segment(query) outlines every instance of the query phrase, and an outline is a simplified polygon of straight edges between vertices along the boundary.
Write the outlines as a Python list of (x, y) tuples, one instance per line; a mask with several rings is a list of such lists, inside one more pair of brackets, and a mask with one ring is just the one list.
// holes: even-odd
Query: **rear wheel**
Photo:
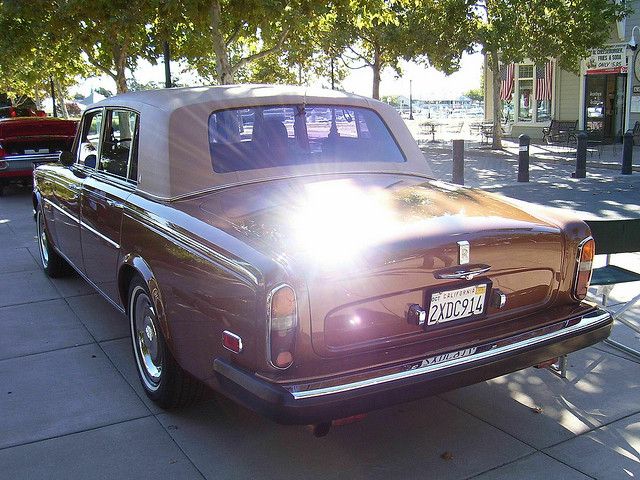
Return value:
[(38, 240), (38, 244), (41, 264), (45, 272), (48, 276), (53, 278), (62, 277), (70, 275), (73, 271), (72, 267), (54, 250), (49, 240), (44, 220), (44, 216), (41, 205), (38, 205), (36, 217)]
[(178, 364), (167, 347), (158, 320), (154, 306), (145, 283), (139, 278), (135, 278), (129, 287), (128, 308), (134, 356), (140, 380), (147, 396), (163, 408), (172, 408), (192, 403), (200, 398), (204, 390), (203, 384), (199, 382), (184, 371)]

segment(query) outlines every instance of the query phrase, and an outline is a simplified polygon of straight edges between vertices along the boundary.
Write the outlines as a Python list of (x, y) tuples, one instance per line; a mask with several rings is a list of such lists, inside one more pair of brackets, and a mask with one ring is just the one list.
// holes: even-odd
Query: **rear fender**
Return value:
[(171, 333), (165, 312), (163, 297), (156, 278), (147, 262), (140, 255), (126, 255), (118, 274), (118, 279), (119, 291), (122, 303), (125, 307), (125, 310), (128, 316), (129, 310), (128, 297), (130, 281), (137, 275), (143, 279), (151, 296), (159, 323), (165, 338), (170, 344)]

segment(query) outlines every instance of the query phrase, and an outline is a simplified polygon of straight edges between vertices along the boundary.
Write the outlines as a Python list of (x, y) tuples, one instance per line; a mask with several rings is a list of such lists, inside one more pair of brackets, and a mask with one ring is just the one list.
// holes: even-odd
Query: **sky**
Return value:
[[(480, 88), (483, 58), (481, 54), (477, 53), (471, 55), (465, 54), (462, 59), (460, 71), (448, 76), (434, 69), (413, 63), (401, 62), (403, 76), (399, 78), (390, 67), (383, 70), (380, 91), (381, 96), (392, 95), (402, 95), (408, 98), (411, 92), (414, 100), (439, 99), (449, 99), (456, 98), (470, 90)], [(353, 71), (342, 83), (342, 87), (345, 91), (371, 97), (373, 73), (369, 67)], [(141, 62), (138, 69), (134, 72), (134, 76), (138, 82), (145, 83), (152, 81), (164, 83), (164, 63), (153, 66), (145, 62)], [(115, 93), (116, 89), (115, 84), (109, 77), (101, 76), (85, 80), (75, 91), (87, 97), (92, 90), (101, 86)], [(172, 65), (172, 74), (178, 71), (178, 67)]]
[[(434, 68), (428, 68), (419, 64), (403, 62), (401, 65), (403, 74), (401, 78), (397, 78), (395, 73), (392, 69), (388, 68), (383, 71), (380, 92), (381, 97), (388, 95), (402, 95), (409, 97), (410, 89), (414, 100), (441, 99), (456, 98), (472, 89), (480, 88), (482, 71), (483, 57), (480, 53), (463, 56), (460, 70), (448, 77)], [(342, 84), (345, 90), (362, 95), (371, 96), (373, 74), (371, 68), (365, 68), (353, 72)]]

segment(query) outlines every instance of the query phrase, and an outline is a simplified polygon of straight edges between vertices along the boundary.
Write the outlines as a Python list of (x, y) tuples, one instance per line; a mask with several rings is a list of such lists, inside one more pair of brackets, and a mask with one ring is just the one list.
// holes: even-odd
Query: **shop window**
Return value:
[(538, 66), (531, 64), (518, 64), (515, 70), (513, 101), (503, 101), (503, 114), (505, 118), (509, 120), (514, 119), (518, 122), (525, 123), (545, 123), (551, 120), (551, 98), (546, 98), (551, 95), (551, 84), (545, 80), (546, 74), (545, 65)]
[(533, 111), (532, 104), (534, 100), (533, 90), (534, 86), (533, 75), (533, 65), (518, 65), (518, 74), (516, 79), (518, 87), (518, 102), (517, 106), (518, 110), (518, 121), (523, 122), (531, 122), (533, 119)]

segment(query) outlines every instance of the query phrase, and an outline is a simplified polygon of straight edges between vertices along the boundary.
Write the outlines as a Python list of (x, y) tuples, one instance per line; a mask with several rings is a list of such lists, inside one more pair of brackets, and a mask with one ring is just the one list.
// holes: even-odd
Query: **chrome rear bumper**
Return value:
[(528, 367), (600, 342), (609, 336), (612, 323), (611, 314), (597, 308), (588, 313), (497, 341), (376, 370), (309, 383), (296, 383), (281, 385), (268, 382), (221, 359), (215, 359), (214, 369), (222, 391), (248, 407), (281, 423), (307, 424), (319, 423), (401, 403), (436, 394), (489, 379)]

